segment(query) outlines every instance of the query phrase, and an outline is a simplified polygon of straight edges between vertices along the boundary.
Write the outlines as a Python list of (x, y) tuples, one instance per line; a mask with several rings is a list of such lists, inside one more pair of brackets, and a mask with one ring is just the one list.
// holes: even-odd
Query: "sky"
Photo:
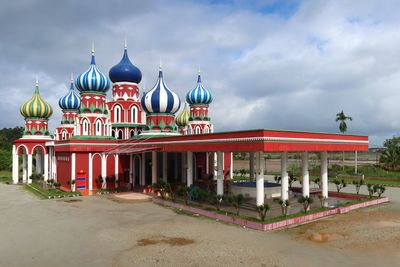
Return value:
[(247, 0), (123, 1), (82, 1), (20, 0), (16, 1), (0, 1), (0, 115), (0, 127), (24, 126), (24, 122), (18, 107), (32, 96), (36, 77), (38, 75), (41, 96), (53, 106), (54, 113), (50, 121), (50, 130), (54, 130), (62, 119), (57, 100), (68, 92), (70, 75), (78, 76), (89, 67), (91, 45), (94, 40), (97, 67), (105, 74), (122, 58), (125, 37), (127, 38), (130, 60), (142, 70), (141, 92), (150, 90), (156, 81), (161, 56), (165, 83), (184, 100), (186, 93), (196, 86), (198, 67), (201, 69), (203, 85), (212, 92), (214, 100), (209, 109), (215, 131), (254, 129), (274, 129), (328, 132), (339, 132), (335, 116), (342, 110), (354, 119), (348, 125), (348, 133), (370, 136), (370, 146), (380, 146), (384, 140), (400, 134), (400, 15), (400, 6), (396, 0), (311, 1), (289, 0)]

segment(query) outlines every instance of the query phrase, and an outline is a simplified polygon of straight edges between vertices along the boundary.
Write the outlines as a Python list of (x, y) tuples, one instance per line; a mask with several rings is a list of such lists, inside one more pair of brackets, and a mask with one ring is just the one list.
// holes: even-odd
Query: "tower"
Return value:
[(74, 87), (74, 80), (71, 74), (71, 79), (70, 86), (68, 94), (64, 96), (59, 99), (59, 105), (63, 112), (63, 116), (61, 121), (61, 125), (56, 129), (56, 140), (64, 140), (73, 138), (75, 131), (75, 124), (79, 109), (81, 100), (80, 96), (75, 92)]
[(188, 134), (204, 134), (213, 132), (213, 126), (210, 117), (208, 113), (209, 105), (212, 101), (212, 95), (208, 90), (203, 87), (201, 79), (200, 71), (199, 70), (197, 82), (197, 86), (193, 89), (188, 92), (186, 96), (186, 100), (189, 104), (190, 110), (190, 114), (188, 128)]
[(81, 98), (81, 102), (78, 115), (76, 121), (76, 133), (75, 138), (86, 138), (86, 136), (90, 136), (91, 138), (102, 139), (107, 138), (111, 136), (111, 124), (108, 116), (109, 112), (106, 102), (106, 94), (110, 87), (110, 81), (104, 74), (99, 71), (96, 65), (95, 60), (94, 48), (93, 46), (90, 66), (86, 71), (77, 77), (75, 83), (77, 88), (80, 92)]
[(142, 73), (129, 59), (127, 50), (127, 46), (125, 43), (124, 53), (121, 61), (110, 69), (109, 73), (109, 77), (113, 84), (112, 89), (112, 100), (107, 103), (110, 113), (110, 117), (112, 128), (112, 136), (118, 139), (128, 139), (141, 133), (145, 126), (146, 120), (145, 113), (141, 107), (139, 93), (139, 84), (142, 78)]
[(189, 113), (186, 103), (185, 103), (184, 107), (181, 112), (177, 115), (176, 119), (176, 123), (179, 128), (179, 133), (186, 135), (187, 134), (189, 119), (190, 114)]
[(175, 122), (175, 118), (174, 114), (180, 109), (181, 102), (177, 94), (170, 90), (164, 82), (163, 74), (161, 64), (159, 70), (159, 74), (157, 82), (151, 90), (143, 95), (141, 102), (143, 108), (147, 114), (146, 119), (146, 134), (177, 134), (178, 127)]

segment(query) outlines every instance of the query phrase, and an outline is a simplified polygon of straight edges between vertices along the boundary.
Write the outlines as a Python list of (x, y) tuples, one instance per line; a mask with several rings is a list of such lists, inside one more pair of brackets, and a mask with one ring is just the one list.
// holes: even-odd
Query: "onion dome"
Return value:
[(95, 61), (94, 50), (92, 47), (92, 51), (91, 64), (87, 71), (86, 71), (78, 76), (76, 80), (76, 86), (79, 91), (84, 92), (90, 91), (93, 92), (100, 92), (104, 93), (108, 91), (110, 86), (110, 82), (106, 75), (100, 72), (96, 66)]
[(72, 77), (71, 76), (71, 81), (70, 88), (68, 94), (59, 99), (59, 105), (61, 109), (66, 110), (75, 110), (79, 108), (80, 104), (80, 96), (75, 92), (74, 87), (74, 82)]
[(25, 118), (34, 118), (47, 119), (51, 117), (52, 113), (52, 108), (48, 102), (44, 100), (40, 97), (39, 90), (38, 81), (36, 81), (35, 89), (34, 94), (29, 100), (22, 105), (21, 104), (20, 111), (21, 115)]
[(206, 89), (203, 86), (201, 80), (200, 72), (199, 70), (197, 85), (196, 87), (187, 93), (186, 100), (189, 104), (193, 104), (208, 105), (212, 102), (212, 96), (210, 92)]
[(141, 100), (142, 106), (147, 113), (169, 113), (173, 114), (177, 112), (180, 108), (181, 102), (178, 96), (172, 91), (167, 87), (163, 80), (163, 75), (161, 66), (160, 65), (159, 76), (157, 82), (153, 88), (148, 92), (144, 94)]
[(175, 120), (176, 120), (176, 124), (180, 127), (184, 127), (188, 125), (189, 121), (189, 112), (185, 103), (183, 110), (177, 116)]
[(110, 80), (114, 83), (121, 82), (129, 82), (139, 84), (142, 78), (142, 74), (140, 70), (134, 65), (133, 65), (128, 56), (126, 43), (123, 56), (120, 62), (111, 68), (109, 72), (109, 76)]

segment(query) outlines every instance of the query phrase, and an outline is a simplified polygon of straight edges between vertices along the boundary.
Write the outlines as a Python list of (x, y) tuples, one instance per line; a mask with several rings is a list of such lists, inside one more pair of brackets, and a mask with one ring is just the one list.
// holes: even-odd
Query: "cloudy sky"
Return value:
[(343, 110), (354, 119), (349, 124), (349, 133), (369, 135), (371, 145), (380, 145), (384, 139), (400, 133), (400, 14), (400, 6), (396, 0), (311, 1), (271, 0), (248, 1), (244, 0), (233, 1), (187, 1), (82, 1), (20, 0), (0, 2), (0, 111), (1, 115), (0, 127), (22, 126), (24, 122), (18, 107), (32, 95), (36, 74), (39, 78), (41, 95), (55, 108), (50, 125), (53, 131), (61, 119), (61, 112), (56, 101), (67, 92), (70, 73), (78, 75), (89, 67), (91, 43), (95, 40), (96, 60), (99, 68), (104, 74), (121, 59), (126, 35), (130, 58), (143, 72), (141, 88), (150, 89), (156, 80), (160, 55), (162, 57), (165, 80), (169, 87), (183, 98), (186, 92), (195, 86), (198, 66), (201, 67), (204, 86), (210, 89), (214, 97), (210, 112), (217, 131), (263, 128), (330, 132), (338, 132), (335, 114)]

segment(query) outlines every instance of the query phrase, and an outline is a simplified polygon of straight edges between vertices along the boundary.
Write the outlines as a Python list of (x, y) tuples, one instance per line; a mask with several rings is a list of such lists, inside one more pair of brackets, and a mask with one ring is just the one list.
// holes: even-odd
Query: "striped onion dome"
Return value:
[(59, 105), (61, 109), (66, 110), (75, 110), (79, 108), (81, 99), (80, 100), (80, 96), (75, 92), (74, 87), (74, 82), (72, 77), (71, 76), (71, 81), (70, 88), (68, 94), (64, 96), (59, 99)]
[(110, 87), (110, 82), (106, 75), (100, 72), (96, 66), (95, 61), (94, 49), (92, 49), (91, 65), (90, 66), (87, 71), (86, 71), (78, 76), (75, 83), (78, 90), (82, 92), (90, 91), (93, 92), (100, 92), (104, 93), (108, 91)]
[(38, 81), (36, 81), (35, 89), (34, 94), (29, 100), (22, 105), (21, 104), (20, 111), (21, 115), (25, 118), (36, 118), (47, 119), (51, 117), (52, 113), (52, 108), (48, 102), (44, 100), (40, 97), (39, 90)]
[(186, 101), (190, 104), (198, 104), (209, 105), (212, 101), (212, 96), (210, 92), (206, 89), (203, 86), (201, 80), (200, 72), (199, 71), (198, 77), (197, 86), (186, 94)]
[(176, 124), (180, 127), (184, 127), (188, 125), (189, 121), (189, 112), (187, 108), (186, 104), (185, 104), (183, 109), (177, 116), (175, 120), (176, 120)]
[(148, 92), (144, 94), (141, 100), (142, 106), (147, 113), (169, 113), (173, 114), (177, 112), (180, 108), (181, 102), (178, 96), (172, 91), (166, 85), (163, 80), (163, 75), (161, 66), (160, 65), (159, 76), (157, 82), (153, 88)]
[(141, 80), (142, 78), (142, 74), (140, 70), (134, 65), (133, 65), (128, 56), (127, 50), (127, 46), (125, 45), (124, 53), (122, 58), (120, 62), (111, 68), (109, 72), (109, 76), (110, 80), (114, 83), (121, 82), (130, 82), (138, 84)]

